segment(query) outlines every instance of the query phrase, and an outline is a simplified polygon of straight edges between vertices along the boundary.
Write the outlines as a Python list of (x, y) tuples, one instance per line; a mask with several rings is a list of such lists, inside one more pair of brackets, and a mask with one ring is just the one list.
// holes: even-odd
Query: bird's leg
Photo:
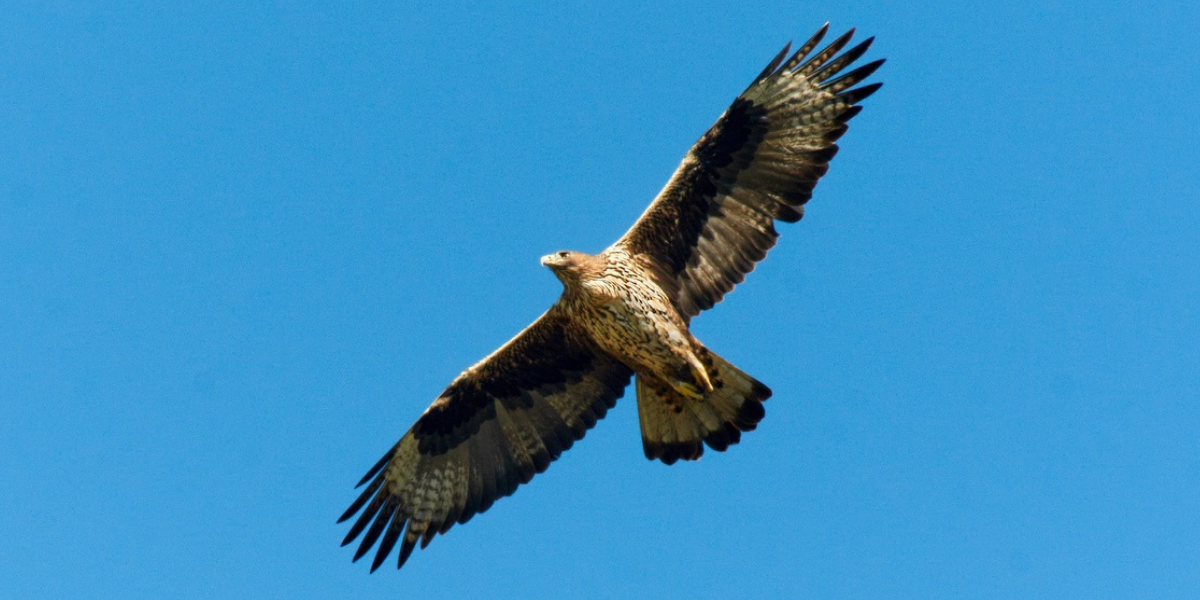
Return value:
[(691, 369), (691, 374), (695, 382), (701, 385), (706, 393), (710, 393), (714, 391), (713, 385), (708, 375), (706, 368), (694, 354), (689, 354), (688, 359), (689, 365)]
[(692, 383), (690, 382), (678, 379), (671, 380), (671, 386), (676, 392), (685, 397), (692, 400), (702, 400), (704, 397), (703, 393)]
[(687, 366), (680, 370), (679, 376), (671, 379), (671, 386), (680, 394), (692, 400), (702, 400), (706, 393), (711, 393), (714, 388), (704, 366), (695, 355), (688, 354), (687, 359)]

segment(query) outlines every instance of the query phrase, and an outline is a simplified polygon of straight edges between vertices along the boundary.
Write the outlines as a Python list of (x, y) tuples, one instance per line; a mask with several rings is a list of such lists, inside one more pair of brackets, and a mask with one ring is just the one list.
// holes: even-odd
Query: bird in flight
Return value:
[(563, 284), (563, 294), (541, 317), (489, 356), (462, 372), (357, 484), (366, 487), (338, 521), (357, 517), (342, 546), (362, 537), (353, 560), (357, 561), (378, 544), (371, 571), (381, 566), (399, 541), (397, 568), (403, 566), (418, 543), (423, 549), (436, 535), (465, 522), (540, 473), (603, 417), (634, 378), (644, 455), (667, 463), (701, 458), (705, 446), (723, 452), (762, 419), (770, 389), (708, 349), (689, 332), (690, 319), (720, 301), (776, 243), (775, 221), (798, 222), (817, 181), (825, 172), (850, 119), (862, 109), (856, 104), (880, 88), (880, 82), (856, 87), (885, 61), (879, 60), (842, 72), (866, 52), (873, 37), (845, 51), (853, 29), (813, 54), (828, 30), (828, 23), (791, 56), (787, 45), (688, 152), (670, 180), (628, 232), (599, 255), (563, 250), (541, 258)]

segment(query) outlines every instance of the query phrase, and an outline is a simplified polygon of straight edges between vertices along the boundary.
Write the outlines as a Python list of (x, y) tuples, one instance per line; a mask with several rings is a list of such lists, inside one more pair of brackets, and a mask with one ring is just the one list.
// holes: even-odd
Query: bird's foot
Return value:
[(701, 365), (694, 365), (692, 371), (693, 378), (699, 384), (699, 389), (703, 390), (703, 393), (710, 393), (714, 391), (714, 387), (705, 368)]
[(704, 394), (692, 383), (680, 380), (676, 380), (672, 382), (672, 387), (676, 392), (685, 397), (692, 400), (701, 400), (704, 398)]

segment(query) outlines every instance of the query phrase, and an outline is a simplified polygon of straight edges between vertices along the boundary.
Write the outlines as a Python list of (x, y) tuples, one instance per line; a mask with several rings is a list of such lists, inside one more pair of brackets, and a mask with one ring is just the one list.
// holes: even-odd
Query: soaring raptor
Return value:
[(359, 514), (342, 545), (361, 537), (355, 561), (378, 543), (371, 570), (378, 569), (399, 541), (398, 569), (420, 542), (422, 549), (437, 535), (483, 511), (545, 469), (611, 409), (633, 377), (645, 456), (668, 463), (699, 458), (705, 446), (724, 452), (762, 419), (769, 389), (704, 346), (689, 331), (690, 319), (721, 300), (776, 242), (775, 221), (798, 222), (817, 181), (825, 172), (850, 119), (862, 109), (856, 104), (879, 89), (879, 83), (854, 87), (884, 63), (881, 59), (841, 73), (869, 48), (871, 38), (838, 55), (851, 39), (853, 29), (812, 55), (827, 31), (827, 24), (789, 57), (787, 45), (690, 150), (664, 188), (626, 234), (597, 256), (563, 250), (540, 259), (562, 282), (564, 290), (558, 301), (516, 337), (457, 377), (359, 483), (368, 486), (339, 519), (339, 523)]

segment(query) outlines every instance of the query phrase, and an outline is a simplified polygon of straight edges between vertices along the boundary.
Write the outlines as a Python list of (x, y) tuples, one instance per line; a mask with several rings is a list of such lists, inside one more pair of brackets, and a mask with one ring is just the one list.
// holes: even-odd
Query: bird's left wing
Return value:
[(834, 58), (849, 42), (853, 29), (808, 59), (828, 29), (826, 25), (785, 62), (788, 47), (782, 51), (689, 151), (677, 171), (632, 228), (615, 245), (639, 257), (659, 275), (660, 284), (672, 291), (678, 312), (689, 318), (713, 306), (761, 260), (778, 237), (773, 221), (797, 222), (814, 187), (839, 147), (834, 142), (847, 130), (846, 122), (860, 110), (855, 104), (875, 91), (879, 83), (853, 88), (884, 63), (880, 59), (839, 76), (840, 72), (860, 57), (870, 45), (870, 39)]
[(501, 348), (457, 377), (391, 450), (367, 474), (358, 485), (370, 484), (340, 518), (339, 523), (362, 511), (342, 544), (349, 544), (366, 531), (354, 558), (358, 560), (379, 541), (371, 571), (379, 567), (402, 537), (397, 567), (402, 566), (419, 541), (423, 549), (437, 533), (444, 533), (455, 523), (464, 523), (542, 471), (594, 425), (621, 396), (633, 372), (610, 356), (594, 352), (557, 305)]

